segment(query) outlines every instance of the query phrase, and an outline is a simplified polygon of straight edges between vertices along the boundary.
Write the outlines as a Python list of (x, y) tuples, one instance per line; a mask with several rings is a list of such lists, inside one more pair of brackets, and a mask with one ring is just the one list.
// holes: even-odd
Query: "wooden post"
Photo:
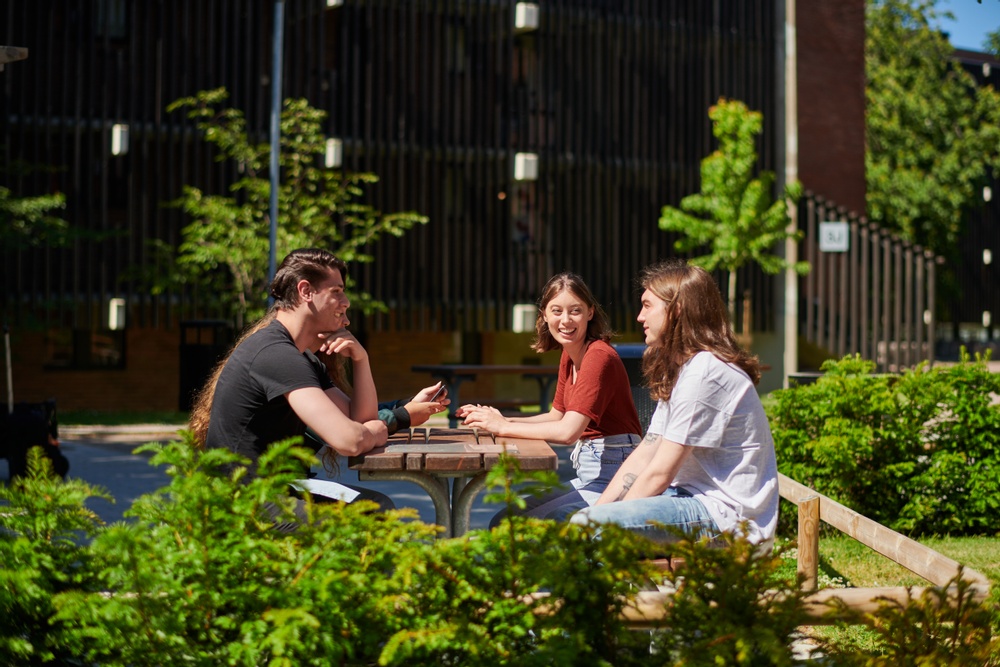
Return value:
[(810, 496), (799, 500), (798, 505), (798, 551), (797, 570), (804, 578), (802, 584), (803, 590), (812, 591), (817, 590), (818, 580), (819, 544), (820, 500), (819, 496)]

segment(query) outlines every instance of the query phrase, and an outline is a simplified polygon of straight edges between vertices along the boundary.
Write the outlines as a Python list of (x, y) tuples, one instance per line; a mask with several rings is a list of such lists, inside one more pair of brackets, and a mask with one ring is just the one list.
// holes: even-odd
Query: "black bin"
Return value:
[(179, 377), (179, 411), (189, 411), (193, 406), (194, 398), (205, 382), (218, 362), (224, 358), (233, 341), (233, 329), (229, 322), (222, 320), (190, 320), (180, 322)]
[(69, 461), (60, 450), (58, 442), (58, 424), (55, 399), (37, 403), (16, 402), (9, 413), (5, 404), (0, 412), (0, 457), (8, 460), (9, 477), (13, 479), (26, 473), (28, 450), (33, 447), (41, 447), (46, 456), (51, 460), (54, 472), (64, 478), (69, 468)]
[(628, 375), (632, 396), (643, 431), (647, 428), (651, 417), (656, 408), (656, 402), (651, 399), (648, 391), (644, 385), (644, 381), (642, 373), (642, 355), (646, 348), (646, 343), (619, 343), (613, 345), (622, 360)]
[(617, 343), (613, 345), (622, 360), (628, 374), (629, 380), (629, 384), (633, 386), (639, 386), (643, 384), (642, 367), (642, 355), (646, 348), (646, 343)]

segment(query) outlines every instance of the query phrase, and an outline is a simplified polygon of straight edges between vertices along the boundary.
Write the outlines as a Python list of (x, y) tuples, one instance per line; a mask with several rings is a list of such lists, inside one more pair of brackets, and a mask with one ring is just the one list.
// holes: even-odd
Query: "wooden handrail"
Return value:
[[(779, 474), (779, 494), (799, 507), (798, 544), (798, 571), (804, 575), (803, 588), (809, 592), (804, 601), (804, 618), (812, 625), (832, 624), (843, 620), (841, 616), (832, 612), (836, 601), (852, 612), (870, 613), (876, 611), (882, 602), (891, 601), (904, 604), (911, 599), (919, 599), (928, 587), (876, 587), (815, 590), (818, 580), (819, 548), (819, 524), (822, 520), (938, 587), (947, 587), (948, 599), (953, 601), (955, 587), (950, 583), (960, 572), (963, 580), (970, 583), (969, 591), (973, 600), (981, 604), (989, 596), (990, 584), (988, 578), (974, 570), (878, 523), (784, 475)], [(669, 620), (671, 591), (640, 591), (630, 597), (620, 616), (629, 626), (638, 629), (664, 626)], [(544, 593), (532, 597), (545, 597)]]
[(800, 514), (798, 541), (799, 549), (799, 570), (814, 587), (818, 572), (818, 558), (813, 558), (811, 554), (818, 554), (819, 526), (817, 521), (803, 520), (802, 514), (804, 506), (810, 512), (812, 502), (818, 503), (818, 518), (937, 586), (946, 586), (961, 570), (963, 579), (973, 584), (976, 596), (984, 599), (988, 593), (990, 585), (988, 578), (973, 569), (961, 566), (958, 562), (884, 526), (784, 475), (779, 473), (779, 492), (781, 497), (799, 506)]

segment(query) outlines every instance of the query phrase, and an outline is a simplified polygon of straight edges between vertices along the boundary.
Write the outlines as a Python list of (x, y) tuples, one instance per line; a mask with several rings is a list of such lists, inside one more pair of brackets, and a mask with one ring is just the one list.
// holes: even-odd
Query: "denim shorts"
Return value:
[(633, 451), (641, 440), (638, 434), (622, 434), (599, 438), (578, 440), (570, 457), (576, 472), (576, 478), (571, 481), (573, 488), (578, 490), (594, 483), (602, 483), (605, 488), (629, 454)]

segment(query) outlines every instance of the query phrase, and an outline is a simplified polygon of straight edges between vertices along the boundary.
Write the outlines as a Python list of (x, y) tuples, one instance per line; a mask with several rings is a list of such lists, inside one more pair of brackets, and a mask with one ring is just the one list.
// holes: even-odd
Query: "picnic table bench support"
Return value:
[[(428, 494), (432, 500), (435, 508), (436, 523), (444, 528), (443, 537), (451, 537), (455, 534), (451, 508), (449, 507), (450, 491), (447, 481), (418, 471), (386, 471), (363, 470), (359, 472), (359, 480), (380, 481), (405, 481), (414, 483), (423, 488)], [(464, 524), (468, 527), (468, 517)]]

